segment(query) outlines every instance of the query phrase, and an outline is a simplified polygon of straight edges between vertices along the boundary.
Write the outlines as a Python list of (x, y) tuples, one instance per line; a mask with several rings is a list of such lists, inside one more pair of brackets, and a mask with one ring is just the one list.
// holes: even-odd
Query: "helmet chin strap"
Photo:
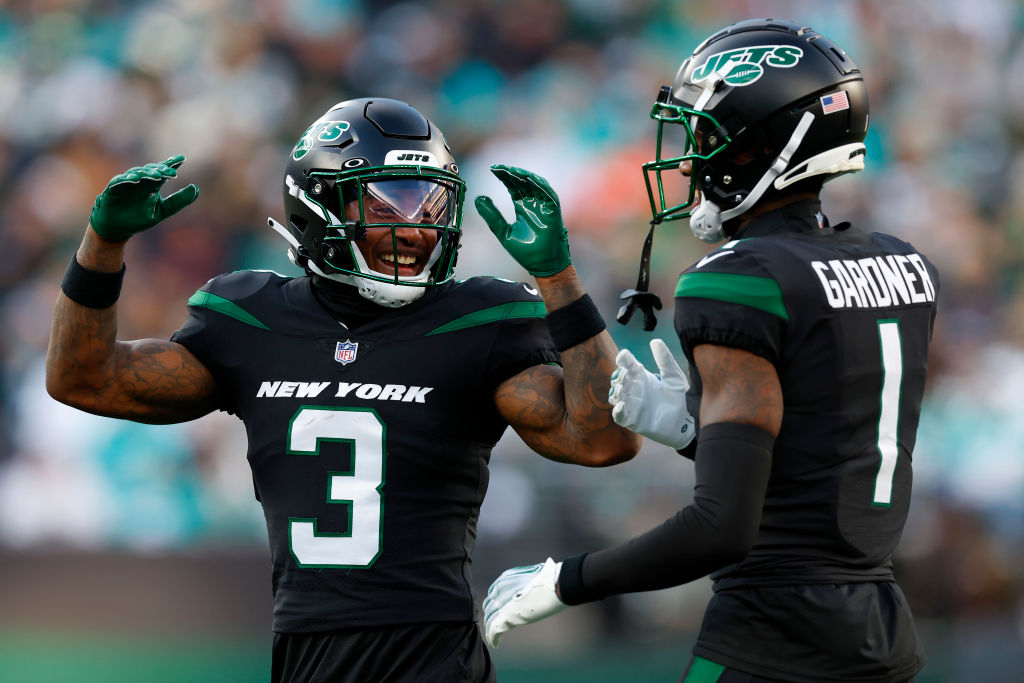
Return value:
[[(295, 236), (291, 234), (285, 226), (281, 224), (271, 217), (267, 217), (268, 226), (284, 238), (290, 245), (293, 249), (297, 251), (301, 245)], [(289, 251), (289, 258), (294, 261)]]
[(716, 243), (726, 239), (722, 226), (730, 220), (741, 215), (755, 205), (776, 179), (786, 170), (793, 155), (801, 144), (815, 117), (810, 111), (806, 111), (795, 128), (788, 142), (756, 185), (740, 204), (725, 211), (712, 201), (704, 199), (690, 216), (690, 227), (695, 237), (705, 242)]
[(425, 292), (425, 287), (416, 287), (372, 280), (367, 278), (348, 274), (333, 273), (329, 274), (324, 272), (313, 262), (309, 261), (306, 267), (315, 273), (327, 279), (355, 286), (359, 294), (369, 301), (387, 308), (398, 308), (409, 304), (423, 296)]
[[(636, 288), (626, 290), (619, 296), (625, 302), (618, 311), (616, 317), (617, 322), (624, 325), (628, 324), (635, 310), (639, 308), (643, 314), (643, 329), (648, 332), (655, 329), (657, 322), (655, 310), (661, 310), (662, 302), (656, 294), (649, 291), (650, 263), (655, 229), (662, 219), (651, 220), (650, 228), (643, 247)], [(708, 76), (702, 92), (693, 108), (696, 112), (702, 111), (724, 80), (724, 73), (727, 65), (723, 65)], [(691, 121), (691, 128), (696, 129), (698, 116), (692, 116)]]

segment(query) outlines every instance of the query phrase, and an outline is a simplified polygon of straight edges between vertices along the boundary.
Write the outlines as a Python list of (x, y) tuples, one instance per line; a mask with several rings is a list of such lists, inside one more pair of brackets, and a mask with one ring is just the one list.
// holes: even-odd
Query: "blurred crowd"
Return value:
[[(243, 429), (235, 419), (219, 413), (187, 425), (148, 427), (90, 416), (59, 405), (44, 393), (42, 365), (58, 283), (83, 231), (93, 199), (110, 177), (128, 167), (184, 153), (181, 181), (199, 184), (197, 203), (129, 243), (126, 286), (120, 302), (120, 339), (167, 336), (185, 319), (187, 297), (213, 275), (247, 267), (296, 273), (265, 217), (281, 218), (282, 174), (288, 151), (310, 122), (339, 100), (374, 95), (407, 100), (439, 124), (460, 161), (470, 189), (457, 274), (527, 278), (489, 234), (470, 202), (486, 193), (512, 215), (505, 191), (487, 172), (491, 162), (523, 166), (548, 178), (562, 199), (575, 262), (594, 300), (612, 321), (621, 291), (633, 286), (650, 212), (640, 165), (653, 157), (655, 125), (647, 116), (660, 84), (670, 83), (680, 62), (711, 30), (743, 18), (771, 16), (807, 23), (843, 46), (865, 73), (872, 110), (866, 172), (827, 185), (825, 211), (835, 223), (843, 220), (900, 235), (925, 251), (941, 270), (941, 300), (926, 403), (915, 456), (915, 503), (897, 560), (915, 612), (925, 620), (992, 615), (1024, 633), (1024, 407), (1024, 88), (1024, 10), (1016, 0), (867, 0), (823, 2), (804, 0), (435, 0), (428, 2), (369, 0), (197, 0), (10, 0), (0, 3), (0, 412), (0, 544), (14, 548), (61, 546), (161, 551), (265, 544), (265, 532), (247, 469)], [(492, 489), (482, 517), (478, 578), (484, 584), (500, 568), (613, 542), (659, 522), (689, 499), (692, 473), (670, 450), (649, 444), (629, 466), (594, 473), (545, 463), (509, 435), (495, 449)], [(656, 234), (651, 287), (667, 303), (654, 333), (672, 343), (671, 296), (678, 273), (704, 251), (685, 226), (667, 224)], [(652, 628), (693, 628), (694, 614), (639, 597), (630, 603)], [(645, 334), (635, 320), (628, 328), (611, 323), (613, 336), (652, 367)]]

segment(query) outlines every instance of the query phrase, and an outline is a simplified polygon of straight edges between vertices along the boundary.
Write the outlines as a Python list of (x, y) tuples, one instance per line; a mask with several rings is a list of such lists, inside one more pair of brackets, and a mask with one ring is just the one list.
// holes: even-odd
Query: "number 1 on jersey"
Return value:
[(328, 471), (326, 498), (328, 503), (347, 503), (349, 507), (349, 533), (330, 533), (318, 531), (316, 518), (289, 518), (289, 535), (292, 554), (300, 566), (335, 567), (368, 567), (375, 561), (381, 550), (381, 516), (384, 469), (384, 425), (373, 410), (341, 409), (308, 406), (300, 409), (292, 418), (288, 436), (288, 454), (319, 456), (322, 441), (342, 441), (351, 443), (351, 471)]
[(898, 456), (898, 441), (899, 409), (903, 369), (902, 345), (898, 320), (878, 320), (878, 325), (883, 371), (883, 379), (880, 400), (880, 412), (877, 444), (881, 460), (875, 483), (873, 501), (873, 505), (886, 506), (891, 505), (892, 487)]

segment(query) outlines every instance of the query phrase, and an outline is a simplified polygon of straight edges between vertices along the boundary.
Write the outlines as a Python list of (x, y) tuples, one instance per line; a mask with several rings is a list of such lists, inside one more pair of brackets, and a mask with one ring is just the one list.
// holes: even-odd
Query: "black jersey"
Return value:
[[(676, 292), (675, 325), (690, 366), (692, 385), (687, 401), (692, 415), (699, 412), (701, 380), (693, 361), (693, 349), (702, 342), (745, 349), (772, 362), (778, 374), (785, 403), (782, 424), (775, 445), (758, 538), (746, 558), (713, 574), (716, 592), (747, 588), (892, 581), (891, 553), (899, 541), (909, 508), (912, 476), (911, 461), (919, 419), (939, 283), (935, 267), (910, 244), (888, 235), (819, 226), (818, 202), (803, 202), (754, 219), (739, 236), (708, 254), (681, 275)], [(702, 635), (697, 653), (720, 659), (724, 651), (744, 663), (753, 649), (777, 660), (789, 651), (771, 626), (773, 618), (741, 612), (760, 609), (754, 598), (744, 609), (725, 604), (717, 616), (714, 600), (705, 619), (739, 623), (750, 616), (759, 626), (758, 643), (727, 641), (728, 626)], [(804, 624), (808, 632), (830, 627), (820, 610)], [(911, 634), (910, 643), (896, 659), (916, 648), (916, 635)]]
[(407, 623), (474, 620), (469, 571), (476, 521), (488, 482), (490, 451), (508, 425), (496, 411), (493, 394), (497, 384), (530, 366), (560, 360), (546, 327), (543, 301), (526, 285), (492, 278), (476, 278), (439, 287), (406, 307), (382, 310), (380, 317), (349, 331), (316, 301), (308, 277), (288, 278), (269, 272), (242, 271), (212, 279), (189, 300), (189, 320), (171, 337), (195, 354), (215, 377), (223, 409), (240, 417), (245, 425), (255, 489), (265, 513), (272, 553), (275, 632), (308, 632)]

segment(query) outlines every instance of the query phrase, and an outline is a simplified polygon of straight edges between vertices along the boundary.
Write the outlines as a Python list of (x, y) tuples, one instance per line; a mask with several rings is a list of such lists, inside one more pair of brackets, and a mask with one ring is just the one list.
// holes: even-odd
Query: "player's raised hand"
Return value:
[(612, 418), (621, 426), (678, 450), (686, 447), (694, 437), (694, 418), (688, 413), (685, 398), (689, 383), (665, 342), (658, 338), (650, 340), (650, 347), (660, 374), (651, 373), (626, 349), (622, 349), (616, 357), (617, 368), (611, 375), (609, 401), (613, 408)]
[(97, 197), (89, 219), (90, 225), (99, 236), (109, 241), (120, 242), (153, 226), (193, 202), (198, 197), (198, 188), (194, 183), (164, 198), (160, 194), (161, 188), (168, 179), (177, 176), (177, 169), (185, 160), (184, 156), (178, 155), (161, 162), (132, 168), (112, 178), (104, 190)]
[(475, 207), (492, 232), (514, 259), (533, 276), (550, 276), (562, 271), (571, 264), (567, 232), (563, 224), (558, 196), (545, 179), (527, 170), (495, 163), (490, 170), (507, 187), (513, 202), (516, 218), (512, 224), (507, 223), (490, 198), (486, 196), (478, 196), (475, 201)]
[(538, 621), (564, 610), (568, 606), (557, 597), (556, 586), (562, 564), (548, 558), (545, 563), (512, 568), (503, 572), (491, 585), (483, 604), (484, 614), (485, 638), (491, 647), (497, 647), (501, 636), (513, 628)]

